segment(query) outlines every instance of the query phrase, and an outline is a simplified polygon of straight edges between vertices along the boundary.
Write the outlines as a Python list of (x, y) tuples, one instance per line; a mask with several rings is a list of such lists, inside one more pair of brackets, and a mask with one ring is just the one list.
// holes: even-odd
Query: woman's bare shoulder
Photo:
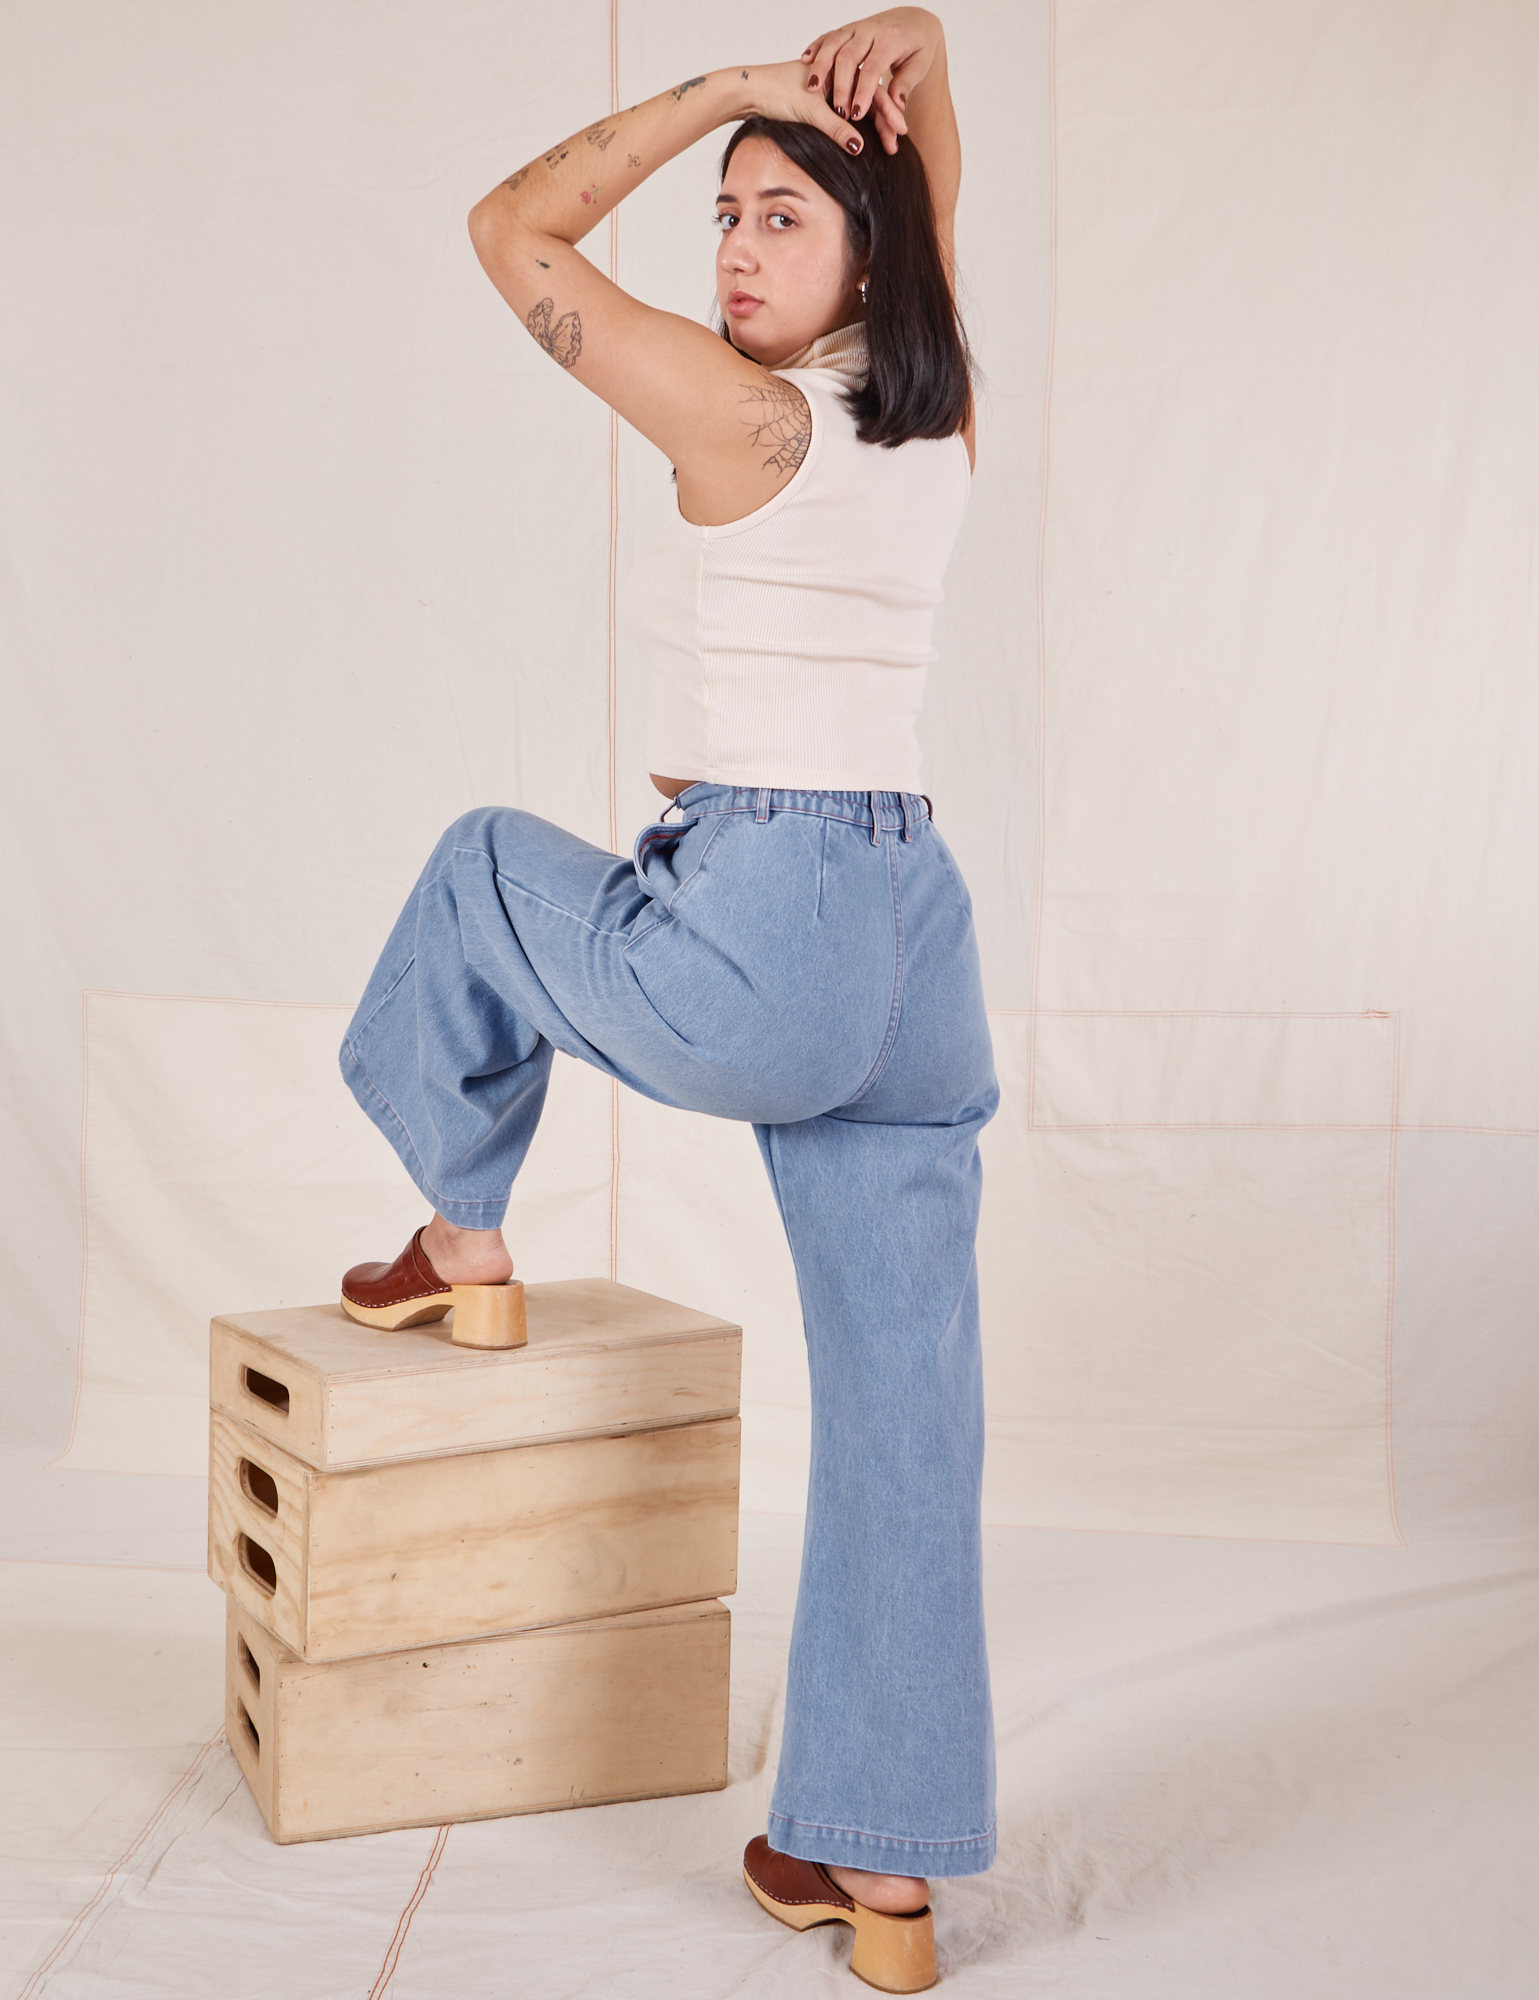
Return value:
[(704, 523), (735, 519), (764, 502), (794, 471), (810, 437), (811, 419), (802, 392), (696, 322), (645, 304), (610, 280), (573, 246), (509, 229), (498, 242), (478, 241), (478, 251), (500, 292), (544, 351), (662, 450), (678, 472), (680, 499), (686, 518)]

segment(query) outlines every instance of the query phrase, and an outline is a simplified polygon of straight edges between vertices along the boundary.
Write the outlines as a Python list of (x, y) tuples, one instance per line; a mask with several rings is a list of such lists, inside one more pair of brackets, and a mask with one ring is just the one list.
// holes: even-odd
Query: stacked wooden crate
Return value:
[(526, 1287), (528, 1345), (501, 1351), (454, 1346), (448, 1322), (391, 1333), (360, 1327), (334, 1305), (221, 1317), (212, 1322), (209, 1572), (227, 1594), (227, 1738), (278, 1842), (718, 1788), (725, 1784), (730, 1615), (718, 1599), (736, 1589), (741, 1329), (614, 1283), (586, 1280)]

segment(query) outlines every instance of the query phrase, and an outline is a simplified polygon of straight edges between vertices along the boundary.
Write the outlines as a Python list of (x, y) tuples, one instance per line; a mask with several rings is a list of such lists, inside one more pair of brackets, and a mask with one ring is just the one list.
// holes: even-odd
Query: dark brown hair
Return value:
[(947, 438), (963, 428), (971, 407), (971, 358), (941, 255), (928, 180), (920, 155), (909, 139), (900, 136), (896, 156), (885, 153), (870, 113), (857, 126), (865, 144), (854, 156), (814, 125), (752, 117), (737, 127), (723, 153), (720, 172), (724, 179), (736, 148), (749, 137), (768, 140), (842, 206), (851, 255), (868, 258), (865, 323), (869, 368), (865, 384), (847, 391), (845, 399), (861, 440), (893, 447), (912, 438)]

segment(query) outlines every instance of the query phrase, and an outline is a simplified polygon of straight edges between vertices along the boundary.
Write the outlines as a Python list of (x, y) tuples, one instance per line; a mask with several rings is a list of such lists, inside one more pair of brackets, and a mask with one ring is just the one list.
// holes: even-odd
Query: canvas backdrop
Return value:
[[(1004, 1101), (988, 1134), (981, 1260), (990, 1419), (984, 1565), (999, 1751), (1000, 1860), (936, 1897), (941, 1974), (958, 2000), (1050, 1992), (1093, 2000), (1527, 2000), (1536, 1989), (1533, 1668), (1539, 1653), (1539, 954), (1535, 941), (1539, 9), (1507, 0), (960, 0), (945, 12), (967, 159), (958, 228), (963, 306), (980, 363), (978, 474), (939, 620), (922, 781), (973, 888)], [(790, 1261), (748, 1129), (659, 1109), (561, 1058), (509, 1228), (526, 1279), (608, 1275), (744, 1323), (743, 1563), (733, 1614), (731, 1784), (719, 1794), (276, 1848), (220, 1735), (223, 1602), (200, 1568), (209, 1316), (333, 1298), (347, 1263), (395, 1253), (422, 1209), (335, 1069), (349, 1009), (431, 843), (467, 807), (509, 802), (621, 851), (659, 807), (643, 771), (644, 672), (614, 612), (618, 583), (674, 502), (665, 463), (535, 348), (479, 273), (464, 228), (472, 201), (559, 135), (714, 64), (791, 56), (829, 18), (720, 0), (270, 0), (0, 0), (0, 654), (4, 675), (4, 1378), (0, 1430), (0, 1990), (21, 2000), (410, 2000), (413, 1995), (799, 2000), (850, 1994), (843, 1941), (786, 1933), (746, 1903), (735, 1855), (765, 1821), (797, 1572), (808, 1433), (805, 1366)], [(713, 139), (658, 174), (585, 248), (644, 298), (704, 319), (712, 300)]]
[[(1000, 1523), (1370, 1542), (1533, 1527), (1539, 1193), (1534, 378), (1537, 15), (1520, 0), (1375, 0), (960, 5), (947, 14), (968, 153), (959, 231), (962, 299), (981, 366), (978, 479), (949, 581), (924, 728), (925, 786), (974, 890), (1004, 1103), (987, 1138), (982, 1260), (991, 1424), (987, 1510)], [(71, 1472), (194, 1478), (203, 1464), (204, 1340), (210, 1314), (330, 1298), (346, 1263), (396, 1250), (420, 1204), (338, 1081), (334, 1048), (375, 953), (436, 834), (471, 805), (515, 803), (621, 851), (659, 806), (643, 770), (643, 666), (615, 611), (617, 584), (674, 502), (665, 462), (534, 347), (479, 273), (463, 224), (469, 203), (545, 141), (712, 63), (789, 55), (810, 21), (742, 5), (204, 5), (10, 1), (0, 91), (6, 173), (0, 596), (7, 693), (6, 1032), (9, 1446)], [(806, 1473), (806, 1377), (790, 1262), (748, 1130), (643, 1103), (562, 1058), (509, 1228), (526, 1279), (608, 1275), (744, 1322), (745, 1504), (798, 1512)], [(583, 247), (646, 299), (704, 318), (712, 301), (713, 138), (661, 172)]]

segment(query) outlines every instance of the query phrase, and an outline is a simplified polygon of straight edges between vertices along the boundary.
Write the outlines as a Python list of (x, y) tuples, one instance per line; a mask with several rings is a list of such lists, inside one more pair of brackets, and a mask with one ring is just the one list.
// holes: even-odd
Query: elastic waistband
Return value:
[(869, 829), (875, 845), (884, 830), (899, 832), (905, 840), (912, 840), (916, 826), (934, 817), (928, 796), (896, 791), (807, 790), (725, 785), (701, 782), (684, 788), (665, 810), (664, 817), (674, 804), (692, 818), (724, 813), (749, 815), (762, 823), (776, 815), (788, 813), (822, 817)]

